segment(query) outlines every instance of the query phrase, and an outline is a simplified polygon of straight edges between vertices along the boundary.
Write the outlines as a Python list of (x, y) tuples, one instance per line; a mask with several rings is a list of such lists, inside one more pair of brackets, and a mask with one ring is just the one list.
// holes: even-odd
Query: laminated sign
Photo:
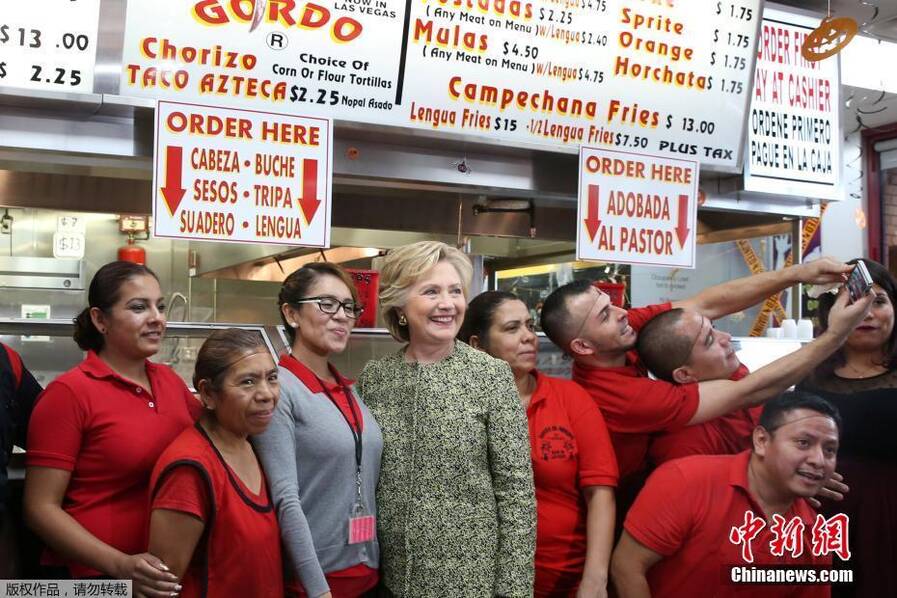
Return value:
[(684, 268), (695, 268), (695, 238), (697, 217), (698, 163), (694, 161), (584, 147), (580, 150), (580, 170), (577, 224), (577, 259)]
[(156, 111), (156, 132), (153, 215), (155, 237), (329, 247), (330, 237), (332, 158), (332, 128), (330, 119), (160, 101)]

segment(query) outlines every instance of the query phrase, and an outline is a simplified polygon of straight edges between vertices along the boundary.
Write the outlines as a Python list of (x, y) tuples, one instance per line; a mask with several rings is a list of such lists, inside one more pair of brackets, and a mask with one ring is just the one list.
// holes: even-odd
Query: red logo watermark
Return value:
[[(848, 545), (848, 535), (849, 519), (846, 514), (837, 514), (828, 519), (818, 514), (811, 530), (811, 553), (817, 557), (836, 554), (843, 560), (849, 560), (851, 554)], [(800, 557), (804, 552), (804, 534), (806, 525), (797, 515), (788, 521), (780, 515), (774, 513), (769, 530), (774, 535), (770, 543), (770, 552), (773, 556), (782, 557), (787, 554), (794, 558)], [(739, 526), (733, 526), (730, 531), (729, 539), (732, 544), (741, 546), (742, 559), (749, 564), (754, 562), (752, 543), (766, 526), (767, 522), (750, 511), (746, 511), (743, 524)]]

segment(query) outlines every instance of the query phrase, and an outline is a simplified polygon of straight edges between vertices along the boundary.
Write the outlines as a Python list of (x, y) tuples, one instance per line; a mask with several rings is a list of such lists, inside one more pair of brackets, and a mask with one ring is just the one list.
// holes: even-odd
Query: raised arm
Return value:
[(536, 519), (535, 498), (527, 422), (510, 369), (503, 363), (501, 369), (490, 371), (490, 385), (491, 405), (487, 427), (488, 457), (498, 516), (498, 556), (494, 594), (510, 598), (522, 598), (531, 596), (533, 591), (534, 561), (536, 534)]
[(824, 257), (817, 260), (807, 262), (771, 272), (766, 272), (726, 282), (706, 289), (691, 298), (673, 302), (672, 307), (696, 311), (712, 320), (746, 309), (787, 288), (799, 283), (812, 284), (827, 284), (844, 280), (853, 267), (828, 257)]
[(650, 588), (647, 579), (647, 571), (662, 559), (662, 555), (637, 542), (628, 532), (624, 530), (613, 555), (611, 566), (611, 577), (618, 596), (622, 598), (651, 598)]
[(848, 294), (843, 288), (830, 312), (828, 329), (820, 336), (796, 351), (769, 364), (738, 381), (722, 380), (699, 382), (699, 406), (688, 425), (699, 424), (736, 410), (759, 404), (780, 394), (809, 375), (816, 366), (836, 351), (865, 316), (871, 306), (873, 295), (869, 295), (848, 306)]

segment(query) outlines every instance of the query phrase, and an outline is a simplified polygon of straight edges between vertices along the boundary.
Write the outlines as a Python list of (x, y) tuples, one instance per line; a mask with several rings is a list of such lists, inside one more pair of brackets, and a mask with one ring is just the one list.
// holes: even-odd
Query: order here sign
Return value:
[(157, 105), (153, 211), (155, 236), (197, 240), (243, 242), (328, 247), (330, 242), (332, 163), (332, 120), (324, 118), (280, 114), (165, 101)]
[(580, 171), (577, 224), (577, 259), (684, 268), (695, 268), (695, 233), (697, 218), (698, 162), (650, 155), (605, 150), (582, 146), (580, 153)]

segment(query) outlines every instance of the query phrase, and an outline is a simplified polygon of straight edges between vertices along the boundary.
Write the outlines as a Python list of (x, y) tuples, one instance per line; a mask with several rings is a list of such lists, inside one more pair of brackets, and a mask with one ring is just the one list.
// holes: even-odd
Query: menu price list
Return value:
[(510, 2), (482, 0), (424, 0), (412, 11), (409, 56), (412, 71), (443, 72), (445, 96), (421, 88), (408, 107), (409, 124), (462, 132), (516, 132), (538, 143), (591, 145), (697, 158), (705, 163), (736, 167), (747, 99), (758, 15), (757, 2), (605, 0)]
[(281, 106), (298, 113), (551, 146), (589, 144), (597, 147), (630, 149), (700, 160), (703, 164), (737, 168), (759, 15), (759, 0), (411, 0), (334, 0), (317, 3), (266, 3), (250, 0), (197, 0), (182, 6), (159, 7), (149, 0), (129, 1), (121, 93), (178, 98), (265, 109)]
[(99, 8), (99, 0), (52, 0), (42, 3), (23, 3), (5, 2), (0, 15), (0, 85), (20, 88), (91, 92), (93, 88)]

